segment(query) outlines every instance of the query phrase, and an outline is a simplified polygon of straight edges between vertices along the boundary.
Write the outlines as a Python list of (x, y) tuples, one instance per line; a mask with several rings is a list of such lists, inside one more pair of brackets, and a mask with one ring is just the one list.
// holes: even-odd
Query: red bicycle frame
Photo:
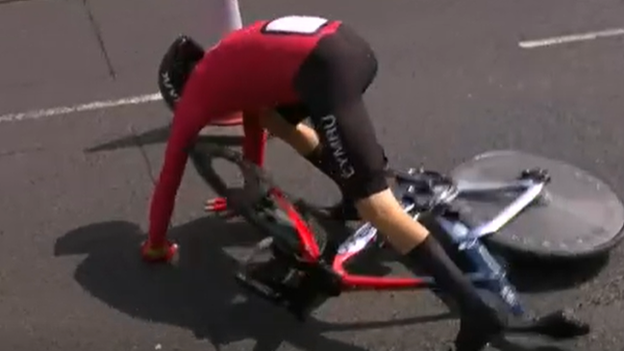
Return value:
[[(433, 285), (433, 280), (427, 277), (417, 278), (392, 278), (375, 276), (359, 275), (349, 273), (345, 267), (346, 264), (364, 250), (376, 237), (376, 233), (370, 233), (366, 232), (364, 237), (358, 237), (359, 231), (349, 238), (352, 240), (352, 247), (348, 250), (349, 240), (341, 245), (341, 248), (347, 248), (338, 252), (334, 258), (331, 266), (334, 272), (341, 278), (342, 288), (346, 290), (390, 290), (424, 288)], [(300, 252), (305, 261), (309, 263), (319, 262), (321, 254), (320, 249), (310, 229), (295, 207), (284, 197), (283, 193), (276, 188), (272, 188), (269, 193), (275, 198), (276, 202), (287, 215), (295, 226), (299, 241), (301, 243)], [(359, 229), (364, 230), (366, 226)]]

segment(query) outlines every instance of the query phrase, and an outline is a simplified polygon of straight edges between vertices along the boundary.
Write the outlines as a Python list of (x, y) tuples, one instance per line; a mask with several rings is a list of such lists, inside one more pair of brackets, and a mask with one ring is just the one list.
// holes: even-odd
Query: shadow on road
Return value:
[(91, 294), (117, 310), (137, 318), (175, 325), (192, 330), (198, 338), (206, 338), (216, 345), (222, 345), (249, 338), (256, 340), (254, 351), (274, 351), (285, 341), (300, 349), (317, 350), (362, 350), (358, 347), (324, 337), (323, 332), (377, 328), (428, 322), (449, 318), (448, 314), (415, 317), (407, 319), (365, 323), (331, 324), (311, 318), (304, 324), (299, 323), (288, 313), (255, 297), (243, 298), (242, 291), (235, 282), (233, 276), (237, 266), (235, 259), (223, 250), (250, 246), (258, 241), (258, 236), (248, 225), (241, 223), (226, 223), (216, 218), (206, 217), (172, 229), (169, 236), (180, 244), (180, 256), (177, 266), (159, 265), (149, 265), (141, 261), (137, 251), (140, 243), (145, 237), (140, 228), (132, 223), (121, 221), (103, 222), (75, 229), (62, 237), (55, 244), (55, 256), (87, 254), (75, 271), (75, 280)]
[[(87, 153), (94, 153), (104, 151), (110, 151), (125, 148), (131, 148), (141, 146), (166, 143), (169, 136), (170, 126), (166, 126), (154, 129), (138, 134), (134, 134), (120, 138), (98, 145), (83, 150)], [(236, 135), (215, 135), (205, 136), (203, 135), (199, 137), (199, 141), (213, 143), (225, 146), (241, 146), (243, 142), (243, 137)]]
[(492, 342), (488, 351), (495, 349), (495, 350), (506, 351), (573, 351), (573, 349), (566, 346), (554, 344), (545, 339), (536, 338), (538, 340), (532, 340), (528, 338), (505, 338), (496, 342)]
[(609, 259), (608, 255), (594, 258), (576, 261), (552, 263), (537, 262), (533, 263), (525, 261), (510, 264), (509, 271), (510, 279), (520, 292), (528, 293), (543, 292), (562, 290), (574, 287), (595, 278), (607, 264)]

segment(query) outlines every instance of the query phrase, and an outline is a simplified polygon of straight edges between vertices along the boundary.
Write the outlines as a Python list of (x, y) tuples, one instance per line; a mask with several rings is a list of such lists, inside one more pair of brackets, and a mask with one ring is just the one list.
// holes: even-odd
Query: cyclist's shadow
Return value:
[(450, 317), (446, 314), (414, 317), (406, 320), (333, 325), (311, 318), (304, 324), (298, 323), (286, 311), (244, 294), (233, 278), (238, 261), (223, 250), (250, 247), (259, 240), (258, 234), (245, 223), (226, 223), (212, 217), (205, 217), (172, 229), (168, 235), (180, 244), (180, 255), (177, 265), (149, 265), (140, 260), (138, 248), (145, 235), (137, 225), (122, 221), (97, 223), (73, 230), (62, 237), (55, 243), (55, 256), (72, 255), (87, 255), (74, 272), (76, 281), (91, 294), (114, 308), (136, 318), (175, 325), (192, 330), (198, 338), (206, 338), (216, 346), (250, 338), (257, 341), (253, 351), (274, 351), (285, 341), (301, 349), (349, 350), (362, 351), (359, 347), (324, 337), (322, 333), (328, 331), (375, 328), (439, 320)]

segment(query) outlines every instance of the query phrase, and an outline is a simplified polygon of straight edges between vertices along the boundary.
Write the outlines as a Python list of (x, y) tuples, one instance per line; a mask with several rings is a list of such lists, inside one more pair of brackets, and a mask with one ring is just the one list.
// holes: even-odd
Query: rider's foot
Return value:
[(461, 323), (460, 330), (455, 341), (456, 351), (479, 351), (504, 330), (505, 324), (495, 309), (488, 305), (482, 298), (472, 283), (448, 256), (445, 251), (435, 238), (430, 235), (427, 238), (406, 255), (408, 266), (418, 272), (419, 267), (426, 269), (433, 277), (436, 284), (442, 292), (450, 295), (458, 304), (461, 317)]
[(455, 351), (480, 351), (503, 332), (505, 324), (497, 313), (492, 309), (487, 309), (479, 308), (478, 311), (470, 312), (466, 312), (461, 316), (460, 327), (454, 343)]

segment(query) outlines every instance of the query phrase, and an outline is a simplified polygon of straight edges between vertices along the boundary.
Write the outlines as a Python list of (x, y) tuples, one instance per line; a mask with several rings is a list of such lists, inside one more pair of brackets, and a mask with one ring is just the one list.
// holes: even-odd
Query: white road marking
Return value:
[(582, 34), (577, 34), (555, 37), (538, 40), (533, 40), (520, 42), (519, 46), (526, 49), (555, 45), (573, 42), (593, 40), (598, 38), (611, 37), (615, 36), (624, 35), (624, 28), (615, 28), (606, 30), (586, 33)]
[(11, 113), (3, 115), (0, 115), (0, 123), (27, 120), (34, 120), (49, 117), (74, 113), (79, 112), (96, 110), (122, 106), (127, 105), (137, 105), (162, 100), (162, 96), (158, 93), (150, 94), (128, 97), (116, 100), (97, 101), (84, 104), (69, 106), (64, 106), (46, 109), (36, 110), (18, 113)]
[[(86, 111), (96, 110), (127, 105), (137, 105), (162, 100), (162, 96), (158, 93), (154, 93), (113, 100), (97, 101), (84, 104), (69, 106), (64, 106), (46, 109), (35, 110), (17, 113), (12, 113), (0, 115), (0, 123), (27, 120), (37, 119)], [(592, 40), (603, 37), (610, 37), (624, 35), (624, 28), (616, 28), (602, 31), (548, 38), (537, 40), (523, 41), (519, 43), (520, 47), (528, 49), (574, 42)]]

